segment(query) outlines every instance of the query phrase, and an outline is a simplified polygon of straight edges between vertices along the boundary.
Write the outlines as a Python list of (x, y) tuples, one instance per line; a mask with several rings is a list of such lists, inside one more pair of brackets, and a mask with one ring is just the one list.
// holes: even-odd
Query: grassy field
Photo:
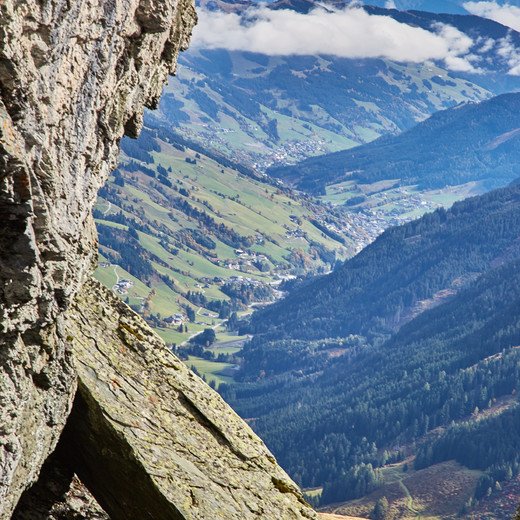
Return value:
[(233, 383), (233, 373), (235, 366), (232, 364), (206, 360), (195, 356), (189, 356), (185, 362), (188, 367), (195, 368), (198, 373), (203, 376), (208, 383), (214, 382), (217, 388), (222, 383)]
[(448, 208), (458, 201), (484, 193), (485, 189), (477, 182), (472, 182), (457, 186), (451, 186), (441, 189), (422, 191), (418, 190), (416, 186), (398, 186), (399, 179), (392, 179), (369, 184), (358, 185), (353, 181), (345, 181), (327, 186), (325, 195), (321, 197), (322, 201), (330, 203), (336, 206), (342, 206), (355, 197), (365, 197), (364, 201), (353, 206), (357, 210), (365, 211), (387, 224), (394, 225), (412, 220), (420, 217), (426, 213), (441, 207)]
[[(121, 280), (129, 280), (132, 285), (117, 293), (120, 297), (147, 318), (154, 318), (156, 331), (167, 343), (179, 345), (208, 327), (216, 328), (218, 342), (235, 341), (219, 324), (222, 320), (211, 310), (189, 302), (186, 298), (188, 291), (202, 295), (209, 301), (229, 301), (229, 297), (222, 290), (222, 284), (235, 276), (266, 284), (276, 284), (280, 276), (330, 269), (320, 254), (318, 248), (339, 259), (352, 255), (355, 250), (354, 241), (347, 231), (340, 231), (341, 241), (326, 235), (310, 221), (330, 216), (326, 207), (318, 202), (302, 198), (290, 191), (245, 175), (206, 156), (189, 149), (182, 150), (164, 141), (157, 141), (159, 150), (151, 152), (153, 162), (142, 165), (155, 172), (167, 172), (170, 187), (134, 168), (131, 172), (125, 165), (132, 159), (123, 155), (118, 174), (125, 180), (117, 183), (114, 175), (99, 198), (96, 207), (96, 224), (117, 233), (128, 233), (128, 221), (135, 222), (137, 239), (143, 256), (147, 257), (154, 274), (145, 280), (134, 276), (119, 264), (120, 252), (116, 246), (102, 243), (96, 277), (111, 289)], [(222, 226), (252, 244), (241, 254), (218, 234), (216, 226)], [(176, 315), (185, 315), (187, 306), (191, 306), (196, 313), (196, 320), (188, 323), (185, 319), (182, 329), (177, 322), (166, 323), (165, 318)], [(189, 207), (214, 223), (210, 225), (181, 206), (173, 204), (172, 200), (184, 200)], [(337, 224), (338, 229), (353, 229), (349, 216), (345, 215)], [(239, 348), (235, 345), (214, 348), (231, 355)], [(207, 247), (198, 236), (208, 240), (214, 245)], [(258, 267), (258, 258), (265, 265), (261, 271)], [(201, 372), (206, 373), (204, 365)]]
[(311, 497), (317, 497), (321, 496), (323, 489), (322, 487), (316, 487), (318, 488), (304, 489), (303, 491), (306, 496)]

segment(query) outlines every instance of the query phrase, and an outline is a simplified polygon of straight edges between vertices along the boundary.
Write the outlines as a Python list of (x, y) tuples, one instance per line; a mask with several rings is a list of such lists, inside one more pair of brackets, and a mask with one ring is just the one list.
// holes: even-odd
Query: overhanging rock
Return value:
[(316, 515), (304, 501), (299, 490), (278, 465), (263, 443), (223, 400), (171, 353), (145, 322), (99, 283), (92, 281), (85, 284), (72, 308), (67, 313), (67, 339), (71, 342), (78, 376), (78, 393), (66, 431), (66, 441), (75, 470), (113, 520), (180, 519), (242, 520), (263, 518), (269, 520), (313, 519)]

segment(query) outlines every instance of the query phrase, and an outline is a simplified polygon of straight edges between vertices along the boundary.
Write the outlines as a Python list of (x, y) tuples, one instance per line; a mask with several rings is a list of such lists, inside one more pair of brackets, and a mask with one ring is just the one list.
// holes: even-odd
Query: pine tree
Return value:
[(389, 516), (389, 503), (386, 497), (382, 497), (377, 501), (373, 511), (370, 517), (373, 520), (387, 520)]

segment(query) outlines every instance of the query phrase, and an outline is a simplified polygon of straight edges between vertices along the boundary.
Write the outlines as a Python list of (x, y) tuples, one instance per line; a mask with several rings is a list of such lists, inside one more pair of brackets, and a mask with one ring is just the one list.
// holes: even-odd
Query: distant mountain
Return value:
[(302, 485), (310, 487), (324, 485), (322, 503), (354, 499), (382, 486), (387, 470), (378, 473), (374, 468), (405, 460), (409, 466), (418, 455), (416, 471), (452, 458), (481, 473), (470, 492), (480, 501), (486, 494), (491, 482), (511, 480), (520, 470), (519, 450), (520, 412), (516, 395), (520, 376), (520, 186), (516, 185), (456, 204), (449, 211), (439, 210), (409, 224), (388, 230), (370, 246), (332, 273), (297, 287), (283, 300), (255, 314), (252, 319), (253, 341), (243, 349), (239, 384), (225, 389), (224, 394), (242, 416), (249, 419), (281, 462)]
[[(445, 14), (425, 11), (398, 11), (368, 6), (365, 8), (369, 13), (390, 16), (400, 22), (430, 30), (436, 24), (448, 25), (454, 27), (471, 38), (473, 42), (472, 51), (478, 58), (476, 63), (481, 70), (477, 73), (450, 73), (458, 77), (463, 77), (497, 94), (519, 90), (520, 86), (518, 75), (508, 73), (511, 68), (510, 60), (520, 48), (520, 33), (510, 28), (492, 20), (472, 15)], [(512, 55), (500, 53), (500, 48), (504, 42), (514, 51)], [(482, 44), (488, 42), (488, 46)]]
[[(165, 94), (170, 101), (169, 118), (183, 136), (216, 150), (234, 160), (262, 170), (273, 164), (291, 164), (310, 157), (353, 147), (389, 134), (397, 134), (412, 127), (435, 112), (469, 101), (476, 102), (520, 88), (520, 77), (509, 75), (507, 58), (498, 56), (496, 46), (506, 38), (513, 47), (520, 47), (520, 35), (498, 23), (474, 16), (419, 12), (405, 12), (379, 7), (366, 6), (370, 13), (394, 17), (398, 21), (430, 30), (433, 24), (449, 24), (468, 34), (476, 42), (471, 50), (479, 59), (478, 65), (484, 72), (477, 74), (449, 71), (439, 64), (407, 64), (378, 59), (347, 59), (330, 56), (278, 56), (236, 51), (191, 49), (180, 57), (179, 75), (171, 81)], [(306, 13), (318, 4), (307, 0), (280, 0), (269, 4), (271, 9), (290, 9)], [(218, 10), (240, 12), (251, 6), (250, 2), (203, 1), (204, 7)], [(332, 6), (345, 7), (346, 1), (335, 1)], [(483, 42), (487, 42), (489, 48), (483, 50)], [(328, 85), (324, 96), (323, 85)]]
[[(197, 140), (237, 161), (262, 170), (273, 163), (290, 163), (312, 156), (352, 147), (389, 133), (394, 134), (411, 127), (436, 111), (467, 101), (480, 101), (491, 96), (491, 92), (468, 79), (454, 76), (441, 67), (421, 64), (400, 64), (382, 60), (352, 60), (329, 57), (302, 56), (272, 57), (258, 54), (220, 50), (192, 51), (182, 57), (178, 76), (170, 81), (164, 95), (171, 101), (169, 117), (181, 134), (190, 139)], [(323, 95), (323, 85), (327, 85), (327, 96)]]
[[(469, 14), (462, 6), (465, 0), (394, 0), (395, 8), (399, 10), (417, 10), (426, 11), (434, 13)], [(221, 0), (199, 0), (198, 3), (207, 7), (221, 8), (226, 7), (229, 9), (239, 9), (259, 2), (247, 0), (228, 0), (224, 2)], [(288, 3), (292, 6), (305, 5), (312, 4), (316, 5), (318, 2), (306, 0), (290, 0), (290, 3), (285, 0), (269, 0), (268, 4), (284, 4)], [(386, 8), (390, 8), (391, 3), (387, 0), (368, 0), (363, 3), (369, 6), (374, 6)], [(321, 4), (325, 4), (329, 2), (319, 2)]]
[(361, 184), (366, 184), (392, 179), (403, 185), (418, 185), (420, 189), (438, 188), (453, 185), (460, 185), (473, 181), (480, 181), (488, 189), (509, 183), (520, 174), (520, 94), (506, 94), (478, 104), (466, 104), (440, 112), (400, 135), (383, 137), (371, 143), (352, 149), (308, 159), (294, 166), (273, 167), (268, 170), (269, 174), (301, 189), (313, 193), (325, 193), (326, 186), (347, 180)]

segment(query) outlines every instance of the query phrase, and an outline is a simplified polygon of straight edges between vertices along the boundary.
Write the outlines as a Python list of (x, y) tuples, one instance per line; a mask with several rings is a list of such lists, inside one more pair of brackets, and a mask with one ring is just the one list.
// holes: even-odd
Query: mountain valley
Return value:
[[(178, 76), (169, 80), (157, 110), (145, 114), (145, 127), (138, 141), (124, 138), (119, 165), (100, 192), (94, 213), (100, 240), (97, 278), (145, 318), (178, 356), (225, 398), (262, 438), (294, 480), (305, 489), (307, 501), (329, 513), (367, 518), (387, 499), (390, 518), (482, 518), (500, 520), (513, 514), (520, 485), (517, 435), (510, 432), (520, 426), (517, 383), (520, 379), (518, 274), (519, 186), (504, 187), (519, 176), (519, 94), (503, 94), (520, 87), (520, 82), (498, 61), (486, 73), (453, 72), (436, 63), (415, 64), (379, 59), (347, 59), (328, 56), (279, 56), (196, 47), (181, 57)], [(490, 20), (419, 12), (407, 13), (373, 7), (367, 11), (424, 27), (443, 21), (479, 39), (520, 41), (520, 35)], [(246, 3), (204, 3), (207, 8), (241, 12)], [(271, 7), (308, 10), (312, 3), (281, 2)], [(491, 51), (481, 59), (491, 67)]]
[(520, 520), (520, 6), (517, 0), (373, 0), (276, 0), (265, 3), (254, 0), (1, 0), (0, 13), (0, 520)]
[(100, 261), (96, 276), (109, 288), (113, 288), (134, 308), (142, 313), (168, 343), (178, 344), (208, 327), (216, 326), (235, 312), (245, 312), (252, 303), (273, 301), (278, 295), (277, 287), (283, 280), (304, 274), (326, 272), (337, 262), (352, 255), (382, 231), (361, 214), (349, 214), (334, 210), (313, 198), (298, 194), (247, 169), (194, 150), (175, 140), (175, 134), (145, 129), (139, 141), (123, 141), (125, 157), (107, 185), (102, 190), (94, 213), (100, 238)]

